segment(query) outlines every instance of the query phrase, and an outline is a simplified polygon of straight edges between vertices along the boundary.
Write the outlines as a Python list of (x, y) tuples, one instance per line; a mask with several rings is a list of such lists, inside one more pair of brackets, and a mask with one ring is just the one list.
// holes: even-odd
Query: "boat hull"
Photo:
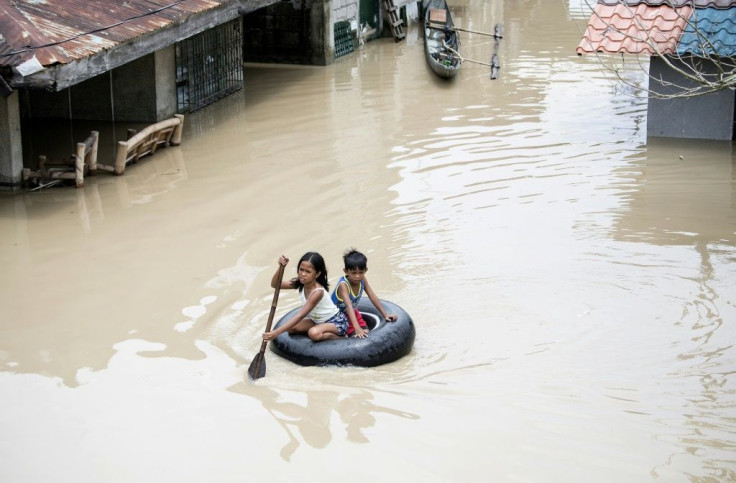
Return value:
[(453, 78), (459, 71), (462, 61), (459, 51), (460, 42), (448, 7), (445, 0), (430, 0), (427, 4), (424, 16), (424, 23), (425, 57), (432, 71), (439, 76), (446, 79)]

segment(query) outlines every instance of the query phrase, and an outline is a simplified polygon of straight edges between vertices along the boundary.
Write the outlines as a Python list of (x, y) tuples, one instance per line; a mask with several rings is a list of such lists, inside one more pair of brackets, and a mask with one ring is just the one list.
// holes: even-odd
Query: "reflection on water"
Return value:
[(701, 242), (732, 245), (736, 242), (736, 234), (733, 229), (736, 219), (732, 210), (734, 205), (733, 186), (736, 179), (736, 165), (734, 160), (732, 143), (675, 140), (650, 138), (639, 157), (620, 174), (624, 183), (629, 183), (630, 189), (625, 195), (626, 207), (617, 221), (614, 236), (631, 241), (641, 240), (663, 244), (683, 245), (697, 245)]
[[(723, 302), (729, 300), (730, 293), (721, 288), (719, 268), (733, 258), (733, 247), (736, 242), (733, 186), (736, 179), (736, 168), (731, 143), (708, 143), (648, 140), (646, 157), (640, 166), (641, 172), (627, 197), (628, 211), (623, 212), (618, 222), (616, 234), (625, 240), (692, 247), (694, 271), (683, 276), (691, 282), (690, 294), (680, 300), (681, 315), (673, 320), (673, 327), (691, 340), (678, 355), (679, 362), (668, 376), (673, 379), (694, 379), (699, 384), (686, 391), (687, 399), (681, 406), (683, 432), (677, 435), (662, 435), (660, 439), (689, 449), (693, 454), (673, 458), (673, 465), (679, 459), (684, 461), (704, 455), (702, 447), (733, 448), (726, 438), (713, 438), (710, 428), (719, 427), (719, 415), (724, 403), (735, 393), (729, 387), (728, 378), (733, 362), (733, 343), (722, 332), (729, 331), (724, 322)], [(720, 480), (732, 479), (734, 475), (728, 463), (715, 459), (706, 463), (709, 473)], [(683, 388), (671, 392), (670, 397), (678, 398)]]
[[(468, 64), (450, 84), (435, 77), (424, 62), (420, 29), (409, 28), (406, 41), (378, 40), (326, 67), (246, 65), (246, 89), (186, 119), (183, 144), (142, 160), (119, 178), (102, 173), (87, 180), (84, 189), (56, 189), (0, 197), (0, 389), (4, 395), (0, 416), (3, 481), (41, 481), (84, 474), (95, 480), (241, 481), (254, 478), (368, 481), (408, 472), (426, 481), (617, 481), (733, 480), (734, 346), (730, 321), (736, 317), (736, 168), (732, 144), (649, 139), (646, 135), (646, 101), (610, 82), (595, 59), (576, 57), (580, 2), (462, 0), (452, 5), (456, 23), (483, 32), (503, 22), (505, 37), (498, 45), (502, 74), (491, 82), (487, 68)], [(372, 369), (297, 367), (267, 351), (268, 376), (253, 384), (244, 373), (259, 348), (273, 294), (269, 284), (279, 253), (295, 258), (315, 248), (325, 255), (332, 283), (341, 272), (341, 254), (352, 245), (368, 253), (370, 283), (379, 295), (406, 308), (418, 326), (414, 351), (397, 362)], [(462, 53), (473, 59), (488, 59), (496, 44), (486, 36), (465, 34)], [(122, 126), (62, 125), (50, 138), (63, 143), (95, 127), (111, 140)], [(280, 296), (277, 317), (297, 305), (297, 294), (288, 291)], [(623, 71), (633, 86), (647, 84), (640, 70)], [(38, 458), (65, 463), (38, 467)]]
[[(336, 413), (344, 426), (347, 441), (355, 443), (370, 443), (364, 432), (375, 424), (375, 414), (381, 413), (408, 419), (419, 419), (418, 415), (380, 406), (373, 403), (374, 396), (368, 391), (362, 390), (346, 394), (344, 389), (328, 391), (315, 390), (306, 392), (300, 391), (289, 394), (276, 391), (264, 385), (251, 385), (247, 382), (231, 387), (232, 391), (250, 396), (259, 400), (267, 411), (279, 424), (288, 438), (288, 442), (279, 453), (284, 460), (289, 461), (300, 444), (300, 439), (313, 448), (326, 448), (332, 439), (332, 412)], [(306, 402), (302, 404), (288, 400), (289, 396), (298, 398), (306, 394)]]

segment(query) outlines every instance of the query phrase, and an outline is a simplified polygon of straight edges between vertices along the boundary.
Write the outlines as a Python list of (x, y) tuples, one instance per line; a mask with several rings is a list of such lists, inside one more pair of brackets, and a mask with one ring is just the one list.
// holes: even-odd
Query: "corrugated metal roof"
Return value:
[(629, 53), (674, 54), (677, 43), (685, 28), (693, 10), (691, 6), (685, 6), (675, 9), (668, 6), (650, 6), (645, 3), (629, 6), (617, 2), (617, 5), (596, 4), (582, 39), (576, 50), (578, 54), (599, 52), (608, 53)]
[(724, 57), (736, 57), (736, 7), (728, 10), (706, 9), (696, 9), (691, 16), (690, 21), (681, 38), (677, 48), (677, 55), (693, 54), (702, 57), (715, 54)]
[(726, 9), (736, 5), (736, 0), (598, 0), (598, 3), (612, 6), (620, 4), (625, 4), (629, 6), (634, 6), (640, 4), (645, 4), (649, 6), (671, 6), (677, 8), (684, 6), (689, 6), (697, 8), (709, 8)]
[(0, 0), (0, 66), (16, 66), (35, 56), (42, 66), (47, 66), (59, 63), (64, 64), (108, 49), (147, 33), (160, 29), (183, 20), (188, 16), (219, 6), (230, 0), (4, 0)]

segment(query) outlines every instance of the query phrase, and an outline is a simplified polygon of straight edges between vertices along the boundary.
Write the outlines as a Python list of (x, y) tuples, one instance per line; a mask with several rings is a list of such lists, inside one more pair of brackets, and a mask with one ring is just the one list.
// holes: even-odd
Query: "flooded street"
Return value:
[[(628, 87), (610, 81), (596, 59), (574, 54), (586, 21), (566, 1), (450, 1), (457, 26), (487, 32), (503, 22), (504, 38), (495, 47), (492, 37), (462, 34), (462, 55), (487, 63), (496, 47), (502, 67), (498, 78), (490, 81), (490, 68), (467, 62), (451, 83), (434, 76), (424, 61), (421, 32), (411, 24), (405, 41), (377, 40), (326, 67), (245, 65), (245, 90), (186, 118), (183, 142), (129, 167), (121, 178), (100, 173), (83, 187), (0, 194), (0, 461), (0, 481), (295, 481), (732, 481), (736, 479), (736, 289), (736, 161), (732, 143), (646, 139), (646, 103)], [(325, 256), (332, 285), (342, 272), (342, 253), (351, 246), (367, 253), (370, 283), (381, 298), (397, 303), (412, 316), (418, 333), (412, 353), (397, 362), (369, 369), (300, 367), (267, 351), (267, 377), (251, 383), (245, 371), (259, 349), (273, 295), (269, 284), (280, 254), (291, 256), (286, 276), (294, 276), (299, 256), (314, 249)], [(299, 305), (297, 292), (282, 291), (276, 317)], [(101, 127), (100, 158), (113, 156), (111, 127)], [(634, 62), (625, 72), (633, 83), (647, 84)]]

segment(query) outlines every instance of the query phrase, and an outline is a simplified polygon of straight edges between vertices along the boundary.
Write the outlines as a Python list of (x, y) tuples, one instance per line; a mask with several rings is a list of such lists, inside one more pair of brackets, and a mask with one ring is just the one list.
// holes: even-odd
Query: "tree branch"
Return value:
[[(606, 70), (613, 72), (618, 80), (631, 87), (641, 90), (651, 98), (666, 99), (693, 97), (709, 94), (727, 89), (736, 90), (736, 60), (726, 57), (720, 57), (707, 32), (698, 25), (697, 10), (691, 15), (682, 14), (683, 8), (694, 8), (683, 5), (679, 7), (669, 0), (665, 4), (674, 11), (680, 21), (684, 22), (684, 28), (677, 38), (664, 37), (661, 31), (649, 28), (625, 0), (619, 0), (619, 5), (623, 7), (630, 17), (631, 22), (625, 31), (620, 29), (596, 12), (593, 1), (584, 0), (593, 15), (606, 26), (603, 35), (610, 38), (614, 34), (633, 41), (637, 44), (646, 44), (633, 54), (640, 70), (650, 78), (649, 88), (643, 89), (623, 76), (620, 68), (608, 65), (602, 57), (600, 51), (595, 51), (596, 58)], [(659, 57), (667, 67), (682, 77), (682, 82), (675, 82), (650, 74), (650, 61), (653, 56)], [(677, 51), (677, 47), (688, 27), (694, 31), (697, 44), (696, 52), (681, 55)], [(647, 53), (646, 62), (642, 61), (643, 52)], [(711, 68), (716, 72), (708, 72), (707, 67)], [(625, 55), (622, 51), (622, 58), (625, 64)]]

